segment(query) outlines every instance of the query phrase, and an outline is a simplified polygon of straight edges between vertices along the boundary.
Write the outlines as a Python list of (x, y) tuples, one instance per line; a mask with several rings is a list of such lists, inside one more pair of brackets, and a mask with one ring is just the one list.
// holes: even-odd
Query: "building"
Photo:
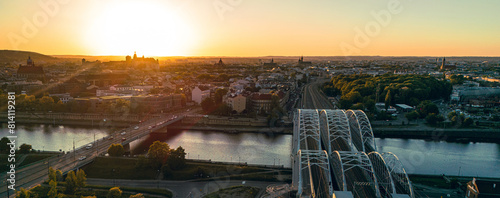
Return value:
[(444, 57), (440, 67), (440, 70), (454, 70), (456, 69), (456, 65), (446, 64), (446, 60)]
[(227, 100), (229, 102), (227, 102), (230, 107), (232, 107), (232, 109), (238, 113), (239, 113), (243, 112), (246, 108), (247, 101), (247, 97), (246, 97), (241, 94), (234, 96), (229, 96)]
[(19, 65), (19, 67), (17, 71), (17, 77), (20, 78), (25, 78), (28, 80), (38, 80), (44, 82), (45, 82), (45, 74), (42, 66), (35, 66), (35, 62), (29, 57), (27, 60), (27, 65), (25, 66)]
[(474, 177), (473, 180), (467, 183), (466, 198), (491, 198), (500, 197), (500, 182), (496, 181), (478, 180), (477, 181)]
[(274, 62), (274, 59), (272, 59), (270, 63), (264, 63), (263, 67), (264, 66), (274, 67), (277, 66), (277, 63)]
[(308, 61), (304, 61), (304, 59), (302, 55), (298, 61), (298, 64), (301, 65), (312, 65), (312, 62)]
[(268, 113), (272, 110), (273, 102), (273, 97), (277, 97), (275, 98), (279, 101), (276, 101), (281, 108), (283, 108), (286, 103), (287, 102), (289, 97), (289, 93), (287, 91), (286, 95), (283, 91), (279, 91), (275, 93), (253, 93), (250, 98), (253, 110), (258, 113), (260, 113), (264, 112)]
[(196, 86), (192, 91), (192, 100), (198, 104), (202, 104), (201, 103), (205, 98), (210, 97), (210, 89), (208, 87), (200, 86)]
[(214, 66), (218, 66), (221, 67), (225, 66), (225, 65), (221, 59), (220, 57), (220, 59), (216, 64), (215, 62)]

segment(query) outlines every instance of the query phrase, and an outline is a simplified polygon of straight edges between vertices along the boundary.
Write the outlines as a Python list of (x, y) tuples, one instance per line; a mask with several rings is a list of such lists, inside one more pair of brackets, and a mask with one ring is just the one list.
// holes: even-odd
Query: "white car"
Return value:
[(126, 133), (127, 132), (122, 132), (121, 135), (125, 135)]
[(81, 162), (82, 161), (86, 159), (86, 156), (82, 156), (78, 158)]
[(88, 144), (86, 147), (86, 149), (91, 149), (93, 145), (92, 144)]
[(135, 126), (134, 128), (135, 130), (139, 129), (139, 126)]

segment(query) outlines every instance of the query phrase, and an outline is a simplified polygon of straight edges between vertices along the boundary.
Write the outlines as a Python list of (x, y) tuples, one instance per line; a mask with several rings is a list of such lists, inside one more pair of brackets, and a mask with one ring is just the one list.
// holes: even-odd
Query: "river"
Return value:
[[(153, 141), (158, 140), (168, 143), (173, 149), (181, 145), (188, 154), (188, 159), (198, 159), (229, 162), (246, 162), (250, 164), (283, 165), (291, 168), (291, 145), (292, 135), (272, 135), (252, 133), (230, 134), (218, 132), (194, 131), (169, 131), (168, 135), (151, 135), (135, 141), (131, 143), (132, 154), (142, 154), (146, 152), (148, 147)], [(439, 142), (410, 139), (376, 138), (376, 144), (379, 152), (392, 152), (399, 157), (408, 173), (417, 174), (440, 174), (468, 176), (495, 177), (500, 179), (500, 144), (490, 143), (465, 143)], [(115, 129), (109, 128), (96, 128), (65, 126), (39, 125), (17, 125), (18, 146), (23, 143), (31, 144), (37, 150), (56, 151), (60, 149), (67, 151), (72, 150), (74, 138), (76, 147), (91, 143), (94, 139), (94, 133), (96, 138), (102, 138)], [(2, 124), (1, 136), (7, 136), (6, 126)]]

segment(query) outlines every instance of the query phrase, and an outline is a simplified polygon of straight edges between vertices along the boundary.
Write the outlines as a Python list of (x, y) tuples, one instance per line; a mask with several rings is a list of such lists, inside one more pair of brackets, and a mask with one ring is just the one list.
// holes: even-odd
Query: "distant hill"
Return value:
[(26, 51), (5, 50), (0, 50), (0, 64), (25, 64), (28, 57), (32, 57), (30, 58), (35, 61), (35, 64), (40, 63), (48, 63), (52, 62), (59, 61), (59, 59), (51, 56), (44, 55), (39, 53)]

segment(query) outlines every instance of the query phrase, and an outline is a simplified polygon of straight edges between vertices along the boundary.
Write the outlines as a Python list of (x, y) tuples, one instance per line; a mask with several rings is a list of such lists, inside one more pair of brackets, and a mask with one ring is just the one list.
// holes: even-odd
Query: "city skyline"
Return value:
[(1, 2), (0, 24), (2, 24), (0, 43), (2, 49), (32, 51), (52, 55), (130, 55), (134, 50), (148, 56), (339, 56), (500, 56), (500, 40), (497, 36), (500, 32), (500, 14), (494, 10), (500, 3), (495, 1), (470, 2), (460, 1), (424, 1), (392, 0), (372, 2), (333, 1), (309, 2), (224, 1), (220, 0), (201, 2), (185, 1), (181, 2), (152, 0), (148, 1), (60, 1), (29, 1)]

